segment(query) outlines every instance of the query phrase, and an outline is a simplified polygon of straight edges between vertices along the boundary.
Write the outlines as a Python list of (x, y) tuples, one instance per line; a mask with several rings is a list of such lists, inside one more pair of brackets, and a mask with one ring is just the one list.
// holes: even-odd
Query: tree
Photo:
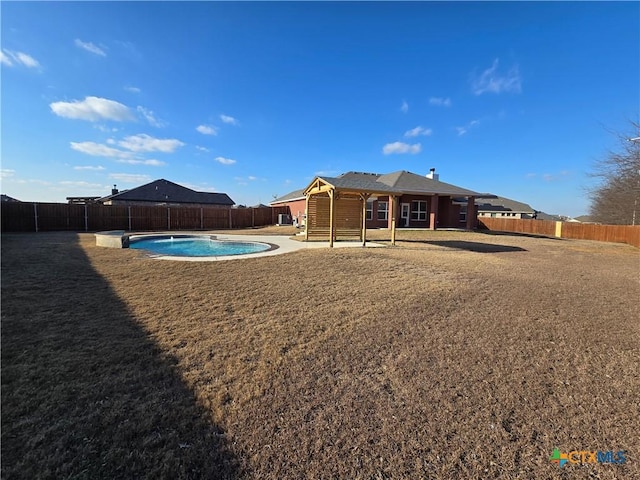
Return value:
[(591, 205), (590, 214), (593, 220), (600, 223), (622, 225), (640, 225), (640, 124), (631, 122), (630, 132), (626, 134), (616, 134), (618, 142), (617, 149), (608, 152), (606, 156), (596, 162), (593, 177), (600, 179), (599, 184), (590, 190)]

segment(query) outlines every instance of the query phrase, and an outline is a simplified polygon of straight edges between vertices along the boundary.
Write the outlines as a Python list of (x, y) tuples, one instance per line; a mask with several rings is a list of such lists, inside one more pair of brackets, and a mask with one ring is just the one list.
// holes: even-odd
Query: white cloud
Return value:
[(403, 100), (402, 104), (400, 108), (400, 109), (403, 113), (407, 113), (409, 109), (409, 106), (407, 102)]
[(62, 181), (58, 182), (60, 185), (76, 187), (82, 188), (97, 189), (103, 189), (104, 187), (103, 185), (94, 183), (90, 183), (85, 181)]
[(67, 118), (91, 121), (107, 120), (120, 121), (131, 121), (135, 119), (129, 108), (121, 103), (111, 100), (103, 98), (91, 96), (87, 96), (84, 100), (78, 100), (70, 102), (59, 101), (51, 103), (50, 107), (56, 115)]
[(206, 135), (217, 135), (217, 130), (215, 127), (207, 125), (200, 125), (195, 129), (200, 133)]
[(125, 86), (124, 89), (129, 92), (134, 93), (140, 93), (141, 91), (141, 89), (137, 87), (131, 86)]
[(0, 63), (1, 63), (7, 66), (12, 66), (13, 64), (10, 59), (8, 55), (1, 51), (0, 52)]
[(384, 145), (382, 150), (384, 155), (395, 154), (406, 154), (404, 153), (415, 154), (421, 152), (422, 148), (420, 143), (414, 144), (409, 144), (401, 142), (395, 142)]
[(125, 163), (133, 165), (157, 166), (162, 166), (166, 165), (166, 163), (155, 159), (149, 159), (145, 160), (139, 159), (119, 159), (121, 160), (116, 160), (120, 163)]
[(227, 115), (221, 114), (220, 117), (223, 123), (234, 125), (238, 125), (238, 120), (233, 117)]
[(205, 152), (209, 152), (209, 149), (205, 147), (201, 146), (196, 146), (195, 148), (200, 151)]
[(474, 75), (471, 82), (472, 86), (472, 92), (476, 95), (480, 95), (484, 93), (493, 93), (498, 94), (504, 92), (517, 93), (521, 93), (521, 79), (517, 65), (513, 67), (505, 74), (500, 74), (498, 71), (499, 60), (495, 59), (491, 67), (485, 70), (479, 75)]
[(418, 126), (406, 132), (405, 132), (404, 136), (407, 137), (426, 136), (430, 136), (432, 133), (432, 129), (428, 128), (424, 128), (420, 126)]
[(215, 160), (216, 161), (224, 165), (231, 165), (236, 163), (236, 160), (231, 159), (223, 157), (216, 157)]
[(253, 176), (248, 176), (248, 178), (247, 176), (248, 180), (253, 181), (257, 180), (257, 177)]
[(91, 53), (101, 56), (106, 56), (106, 55), (105, 51), (101, 48), (90, 42), (84, 42), (79, 39), (75, 39), (75, 42), (74, 42), (76, 46), (85, 50)]
[(129, 136), (118, 142), (118, 144), (122, 147), (135, 152), (146, 152), (157, 151), (167, 153), (172, 153), (178, 148), (184, 145), (184, 143), (176, 139), (158, 139), (145, 134), (139, 134), (137, 135)]
[(137, 110), (139, 114), (143, 116), (148, 122), (151, 125), (159, 128), (165, 126), (163, 122), (155, 118), (154, 112), (145, 108), (139, 105), (136, 110)]
[(122, 151), (105, 145), (92, 142), (70, 142), (71, 147), (72, 149), (89, 155), (102, 157), (124, 159), (128, 159), (132, 157), (131, 152)]
[(74, 166), (73, 168), (74, 170), (93, 171), (100, 171), (105, 170), (105, 168), (101, 166)]
[(113, 174), (109, 174), (109, 178), (111, 178), (117, 181), (124, 183), (133, 183), (131, 184), (141, 183), (141, 184), (150, 182), (151, 178), (147, 175), (137, 174), (115, 173), (111, 173)]
[(4, 49), (0, 58), (3, 65), (9, 66), (13, 66), (14, 62), (28, 68), (37, 68), (40, 66), (39, 62), (29, 55), (25, 53), (21, 52), (15, 52), (10, 50)]
[(6, 178), (11, 177), (15, 174), (15, 170), (9, 169), (0, 169), (0, 178)]
[(456, 127), (457, 133), (458, 131), (458, 136), (462, 136), (466, 134), (469, 130), (471, 128), (479, 124), (481, 122), (478, 120), (474, 120), (472, 121), (466, 125), (461, 127)]
[(451, 106), (451, 102), (450, 98), (432, 97), (428, 100), (430, 105), (439, 106), (449, 107)]

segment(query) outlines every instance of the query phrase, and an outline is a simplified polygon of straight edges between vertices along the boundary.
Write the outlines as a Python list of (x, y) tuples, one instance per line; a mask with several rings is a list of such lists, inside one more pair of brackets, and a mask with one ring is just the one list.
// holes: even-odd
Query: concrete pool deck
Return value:
[[(210, 235), (221, 241), (240, 241), (266, 243), (278, 246), (276, 248), (262, 252), (248, 254), (221, 256), (197, 257), (187, 257), (152, 255), (153, 259), (197, 262), (235, 260), (271, 256), (284, 254), (306, 249), (330, 248), (328, 241), (319, 241), (307, 242), (294, 240), (286, 236), (278, 235), (254, 235), (206, 233), (201, 233), (175, 232), (176, 235)], [(362, 241), (336, 241), (333, 248), (352, 248), (357, 247), (362, 248)], [(377, 243), (368, 241), (365, 248), (372, 248), (384, 247), (384, 245)], [(131, 234), (131, 236), (143, 236), (146, 234)], [(162, 235), (171, 235), (172, 233), (163, 232)]]

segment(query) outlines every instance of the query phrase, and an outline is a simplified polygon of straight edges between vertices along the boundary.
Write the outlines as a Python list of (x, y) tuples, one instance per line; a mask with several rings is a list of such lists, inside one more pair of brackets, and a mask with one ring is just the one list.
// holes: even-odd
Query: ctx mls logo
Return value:
[(555, 448), (550, 458), (550, 461), (559, 465), (559, 467), (563, 467), (566, 463), (577, 464), (622, 464), (626, 463), (626, 451), (621, 450), (616, 452), (612, 451), (579, 451), (575, 450), (568, 453), (563, 453), (557, 448)]

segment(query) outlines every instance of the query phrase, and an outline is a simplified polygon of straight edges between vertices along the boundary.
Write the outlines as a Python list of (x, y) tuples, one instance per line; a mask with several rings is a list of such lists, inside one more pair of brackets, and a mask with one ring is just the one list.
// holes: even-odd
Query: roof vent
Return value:
[(115, 195), (119, 193), (118, 189), (116, 187), (118, 186), (114, 184), (111, 192), (111, 195)]

